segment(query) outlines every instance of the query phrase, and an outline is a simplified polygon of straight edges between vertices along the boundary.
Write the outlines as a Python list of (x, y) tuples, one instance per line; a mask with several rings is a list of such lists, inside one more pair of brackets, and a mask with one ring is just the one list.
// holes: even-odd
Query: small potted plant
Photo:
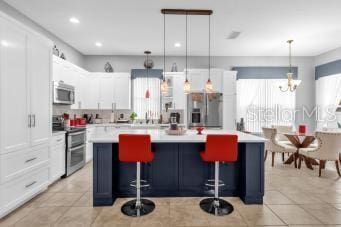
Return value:
[(134, 112), (132, 112), (130, 116), (130, 119), (132, 123), (135, 123), (135, 121), (137, 118), (137, 114)]

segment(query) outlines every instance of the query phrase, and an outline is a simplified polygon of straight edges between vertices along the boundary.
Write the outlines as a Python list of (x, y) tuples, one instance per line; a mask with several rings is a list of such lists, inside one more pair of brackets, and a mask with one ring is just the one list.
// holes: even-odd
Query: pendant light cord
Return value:
[(291, 46), (292, 41), (289, 41), (289, 72), (292, 73), (292, 61), (291, 63), (292, 59), (291, 60), (292, 57)]
[(163, 59), (164, 63), (163, 61), (164, 65), (163, 80), (164, 82), (165, 80), (166, 64), (166, 46), (165, 48), (166, 44), (166, 22), (165, 13), (164, 15), (164, 57)]
[(209, 49), (208, 53), (209, 59), (208, 64), (209, 62), (208, 66), (209, 70), (209, 81), (211, 78), (211, 17), (209, 14), (209, 27), (208, 25), (209, 31), (209, 42), (208, 40), (209, 44)]
[(185, 39), (186, 47), (186, 64), (185, 62), (186, 67), (185, 65), (186, 69), (185, 69), (186, 71), (186, 82), (188, 79), (187, 75), (188, 73), (188, 68), (187, 70), (188, 64), (188, 58), (187, 60), (188, 56), (188, 33), (187, 35), (188, 29), (188, 15), (186, 12), (186, 27), (185, 25), (186, 29), (186, 33), (185, 31), (186, 37), (186, 41)]

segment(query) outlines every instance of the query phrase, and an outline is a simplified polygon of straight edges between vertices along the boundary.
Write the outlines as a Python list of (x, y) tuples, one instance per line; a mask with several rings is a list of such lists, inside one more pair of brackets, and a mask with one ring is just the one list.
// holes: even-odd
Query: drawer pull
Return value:
[(28, 188), (32, 186), (38, 182), (36, 181), (34, 181), (30, 183), (25, 186), (25, 188)]
[(59, 139), (55, 142), (59, 142), (63, 140), (62, 139)]
[(37, 157), (33, 158), (32, 158), (25, 161), (25, 163), (28, 163), (33, 161), (37, 159)]

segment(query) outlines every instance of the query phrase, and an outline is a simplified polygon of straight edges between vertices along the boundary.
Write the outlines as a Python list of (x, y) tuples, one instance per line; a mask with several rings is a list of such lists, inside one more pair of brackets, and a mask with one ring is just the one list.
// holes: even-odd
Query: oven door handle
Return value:
[(73, 136), (77, 135), (86, 134), (86, 131), (82, 131), (80, 132), (71, 133), (67, 136)]
[(79, 146), (72, 148), (67, 149), (71, 152), (78, 149), (83, 148), (86, 146), (84, 144)]

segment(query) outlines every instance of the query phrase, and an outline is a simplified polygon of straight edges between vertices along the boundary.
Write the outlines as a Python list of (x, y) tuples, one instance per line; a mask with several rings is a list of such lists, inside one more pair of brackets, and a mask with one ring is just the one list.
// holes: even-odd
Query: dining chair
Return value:
[[(284, 134), (287, 133), (291, 133), (295, 132), (294, 127), (291, 125), (272, 125), (272, 128), (276, 128), (277, 130), (277, 137), (276, 135), (277, 140), (283, 143), (290, 145), (292, 145), (292, 144)], [(282, 161), (284, 161), (284, 153), (282, 153)]]
[[(313, 147), (303, 148), (299, 149), (299, 154), (307, 157), (310, 158), (319, 160), (319, 177), (321, 176), (321, 172), (325, 167), (325, 163), (328, 161), (334, 161), (338, 175), (341, 177), (339, 166), (339, 158), (340, 160), (339, 154), (341, 151), (341, 132), (320, 131), (316, 131), (318, 132), (315, 132), (315, 136), (318, 142), (318, 146), (317, 147)], [(300, 161), (301, 163), (301, 158)]]
[[(296, 154), (297, 152), (297, 148), (293, 146), (277, 140), (276, 138), (277, 136), (277, 129), (275, 128), (268, 128), (264, 127), (262, 128), (264, 136), (267, 140), (265, 143), (265, 154), (264, 161), (266, 160), (268, 152), (271, 152), (272, 154), (272, 167), (274, 166), (274, 162), (275, 156), (276, 153), (280, 153), (282, 154), (287, 153)], [(296, 158), (295, 159), (295, 168), (297, 167)]]

